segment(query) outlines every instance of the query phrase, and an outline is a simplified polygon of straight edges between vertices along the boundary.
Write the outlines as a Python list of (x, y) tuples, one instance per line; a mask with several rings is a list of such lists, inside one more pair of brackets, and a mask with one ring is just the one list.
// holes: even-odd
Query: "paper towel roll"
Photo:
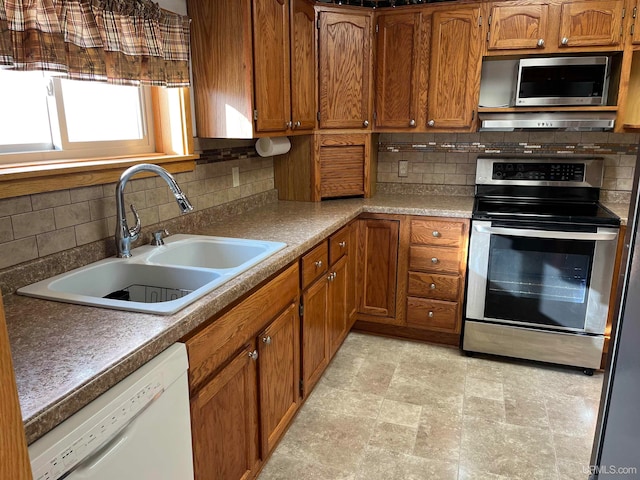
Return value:
[(263, 157), (267, 157), (277, 155), (281, 155), (287, 153), (291, 147), (291, 143), (287, 137), (264, 137), (257, 140), (255, 147), (258, 154)]

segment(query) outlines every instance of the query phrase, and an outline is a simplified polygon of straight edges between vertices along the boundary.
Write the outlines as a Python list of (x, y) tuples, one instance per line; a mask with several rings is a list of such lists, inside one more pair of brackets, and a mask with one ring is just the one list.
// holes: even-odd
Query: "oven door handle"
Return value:
[(575, 232), (553, 231), (514, 228), (496, 227), (489, 227), (475, 224), (474, 228), (477, 232), (482, 233), (521, 237), (557, 239), (576, 240), (597, 241), (609, 241), (617, 239), (617, 232), (613, 231), (602, 231), (599, 228), (597, 232)]

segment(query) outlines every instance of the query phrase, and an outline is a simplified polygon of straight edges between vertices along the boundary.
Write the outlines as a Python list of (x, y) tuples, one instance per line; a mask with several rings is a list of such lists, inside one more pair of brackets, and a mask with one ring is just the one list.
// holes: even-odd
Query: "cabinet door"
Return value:
[(578, 1), (564, 2), (561, 7), (560, 22), (560, 28), (558, 40), (558, 46), (564, 48), (592, 46), (620, 46), (622, 42), (622, 33), (621, 28), (622, 18), (623, 0), (604, 0), (600, 1), (589, 0), (585, 1)]
[(315, 176), (320, 180), (316, 185), (316, 199), (325, 198), (360, 195), (369, 196), (369, 188), (368, 175), (371, 141), (370, 134), (355, 133), (340, 135), (327, 134), (316, 136), (315, 155), (317, 172)]
[(629, 32), (631, 36), (631, 43), (635, 45), (640, 44), (640, 22), (638, 20), (640, 13), (640, 0), (633, 2), (632, 17), (630, 21), (631, 25), (629, 28)]
[(260, 409), (262, 440), (262, 453), (264, 458), (273, 449), (278, 440), (282, 436), (296, 411), (299, 400), (299, 348), (300, 342), (297, 303), (291, 305), (269, 325), (259, 337), (258, 342), (259, 359)]
[(329, 283), (329, 295), (328, 328), (329, 335), (330, 359), (335, 354), (346, 335), (348, 326), (347, 319), (348, 272), (348, 261), (347, 257), (343, 256), (330, 268)]
[(366, 219), (360, 221), (359, 258), (359, 265), (358, 284), (362, 290), (358, 312), (380, 318), (382, 323), (394, 323), (395, 313), (399, 234), (399, 222), (394, 220)]
[(253, 0), (254, 72), (255, 106), (257, 112), (256, 131), (260, 132), (273, 131), (286, 131), (290, 120), (290, 83), (288, 2), (284, 0)]
[(421, 13), (381, 14), (377, 18), (376, 102), (376, 126), (384, 128), (412, 128), (416, 126), (418, 105), (419, 57)]
[(548, 24), (548, 4), (541, 3), (532, 5), (492, 4), (490, 18), (490, 34), (488, 40), (488, 50), (507, 50), (539, 48), (543, 51), (549, 39)]
[(470, 128), (473, 123), (479, 92), (481, 57), (480, 27), (479, 23), (480, 7), (439, 10), (433, 13), (432, 20), (431, 59), (430, 64), (427, 126), (437, 128)]
[(291, 116), (294, 128), (298, 130), (306, 129), (310, 130), (315, 127), (317, 107), (315, 89), (316, 82), (315, 63), (316, 56), (315, 41), (315, 12), (312, 4), (305, 0), (291, 0)]
[(354, 220), (349, 227), (349, 239), (347, 245), (347, 255), (348, 259), (347, 276), (347, 317), (348, 321), (347, 330), (350, 329), (355, 321), (355, 315), (357, 311), (358, 303), (358, 292), (356, 275), (357, 261), (357, 253), (356, 249), (358, 244), (358, 222)]
[(369, 90), (371, 62), (370, 52), (371, 22), (370, 14), (319, 12), (319, 96), (320, 128), (359, 128), (368, 127), (370, 119), (369, 110)]
[(302, 374), (304, 395), (307, 396), (324, 371), (329, 361), (329, 349), (327, 323), (328, 301), (328, 283), (326, 275), (319, 279), (303, 294), (302, 339)]
[(256, 364), (253, 346), (247, 346), (217, 375), (191, 399), (191, 413), (195, 478), (199, 480), (236, 480), (252, 478), (256, 473), (258, 462), (258, 448), (256, 373)]

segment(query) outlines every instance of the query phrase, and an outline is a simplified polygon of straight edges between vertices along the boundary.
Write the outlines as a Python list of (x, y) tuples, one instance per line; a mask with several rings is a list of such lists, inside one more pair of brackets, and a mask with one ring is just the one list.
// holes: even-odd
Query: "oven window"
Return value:
[(508, 320), (564, 329), (584, 329), (587, 304), (590, 273), (595, 246), (595, 241), (587, 241), (544, 239), (491, 235), (485, 308), (485, 317)]

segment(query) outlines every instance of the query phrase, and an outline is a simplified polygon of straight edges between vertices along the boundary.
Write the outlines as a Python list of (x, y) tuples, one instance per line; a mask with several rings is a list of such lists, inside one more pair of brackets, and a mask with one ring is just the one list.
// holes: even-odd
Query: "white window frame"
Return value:
[(68, 136), (60, 78), (50, 76), (47, 100), (53, 144), (37, 144), (0, 146), (0, 166), (9, 164), (13, 165), (35, 163), (57, 163), (61, 161), (87, 160), (97, 158), (131, 156), (135, 155), (152, 154), (156, 152), (154, 134), (154, 115), (151, 94), (151, 87), (139, 87), (143, 136), (141, 139), (85, 142), (70, 142)]

